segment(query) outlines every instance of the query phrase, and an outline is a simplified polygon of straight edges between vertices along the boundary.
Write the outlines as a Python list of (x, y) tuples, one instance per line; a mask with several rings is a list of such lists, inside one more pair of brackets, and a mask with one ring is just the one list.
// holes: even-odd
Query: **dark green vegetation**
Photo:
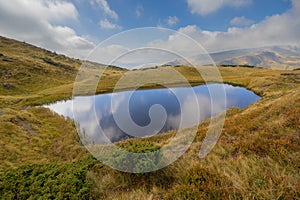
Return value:
[[(129, 152), (137, 153), (141, 153), (139, 154), (134, 154), (120, 153), (115, 153), (111, 155), (112, 161), (114, 164), (114, 166), (128, 166), (129, 169), (132, 169), (136, 171), (150, 171), (155, 168), (155, 167), (160, 161), (162, 157), (161, 153), (158, 150), (161, 148), (152, 142), (146, 141), (133, 141), (129, 140), (128, 142), (122, 143), (119, 144), (119, 147), (125, 149)], [(142, 153), (150, 153), (146, 155)], [(133, 166), (132, 163), (137, 163)]]
[(255, 68), (255, 66), (249, 65), (219, 65), (222, 67), (242, 67)]
[[(119, 172), (94, 161), (79, 141), (73, 121), (54, 114), (47, 109), (33, 106), (71, 97), (74, 79), (81, 64), (79, 60), (72, 59), (23, 43), (0, 37), (0, 159), (0, 198), (7, 199), (67, 198), (74, 199), (240, 199), (300, 199), (300, 74), (298, 70), (290, 71), (273, 70), (244, 67), (223, 67), (219, 68), (225, 82), (246, 87), (261, 95), (263, 99), (243, 110), (233, 108), (228, 111), (221, 137), (213, 151), (204, 160), (198, 157), (199, 150), (208, 128), (209, 120), (199, 125), (196, 138), (189, 150), (176, 162), (161, 170), (145, 174), (132, 174)], [(117, 145), (134, 152), (146, 152), (155, 150), (168, 143), (176, 132), (168, 133), (144, 139), (132, 139), (121, 142)], [(97, 92), (110, 92), (117, 80), (127, 71), (111, 66), (101, 78)], [(174, 68), (182, 74), (193, 84), (205, 83), (192, 67), (179, 66)], [(132, 71), (129, 75), (132, 82), (129, 86), (147, 73), (161, 75), (167, 67)], [(204, 73), (210, 73), (211, 67), (198, 67)], [(169, 80), (170, 85), (180, 85), (179, 80)], [(123, 162), (122, 154), (115, 162)], [(156, 86), (149, 84), (144, 88)]]
[(19, 168), (8, 171), (0, 175), (1, 181), (0, 192), (0, 196), (5, 199), (40, 199), (38, 198), (47, 199), (89, 199), (91, 191), (92, 182), (86, 177), (87, 171), (95, 165), (95, 161), (91, 159), (82, 160), (81, 162), (68, 163), (50, 164), (39, 165), (35, 164), (31, 165), (25, 165)]

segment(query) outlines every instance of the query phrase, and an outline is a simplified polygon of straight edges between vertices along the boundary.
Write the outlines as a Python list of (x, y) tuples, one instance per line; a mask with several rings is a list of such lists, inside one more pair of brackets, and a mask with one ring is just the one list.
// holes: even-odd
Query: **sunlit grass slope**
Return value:
[[(53, 113), (46, 108), (34, 106), (72, 97), (73, 84), (82, 61), (65, 57), (30, 45), (0, 37), (0, 159), (0, 198), (7, 199), (67, 198), (72, 199), (300, 199), (300, 71), (285, 71), (238, 67), (219, 67), (224, 82), (246, 87), (261, 95), (263, 99), (243, 110), (235, 108), (229, 109), (220, 139), (211, 153), (204, 160), (198, 157), (199, 150), (208, 128), (209, 120), (199, 124), (196, 138), (189, 150), (177, 161), (164, 169), (146, 174), (131, 174), (119, 172), (103, 165), (93, 159), (79, 141), (73, 121)], [(126, 73), (131, 82), (119, 89), (128, 89), (139, 82), (139, 78), (154, 74), (159, 77), (169, 68), (175, 69), (193, 84), (201, 84), (205, 82), (194, 68), (182, 66), (143, 70), (129, 71), (112, 67), (104, 71), (96, 93), (112, 91), (117, 81)], [(166, 143), (174, 136), (174, 131), (147, 139), (132, 139), (118, 143), (123, 147), (136, 152), (140, 152), (150, 147), (158, 148)], [(166, 84), (177, 86), (181, 84), (180, 80), (175, 79), (166, 80)], [(93, 77), (98, 76), (100, 65), (93, 64), (94, 73), (89, 72)], [(198, 67), (201, 73), (209, 73), (214, 69), (210, 67)], [(147, 84), (143, 88), (160, 87), (154, 84)], [(217, 81), (212, 78), (209, 82)]]

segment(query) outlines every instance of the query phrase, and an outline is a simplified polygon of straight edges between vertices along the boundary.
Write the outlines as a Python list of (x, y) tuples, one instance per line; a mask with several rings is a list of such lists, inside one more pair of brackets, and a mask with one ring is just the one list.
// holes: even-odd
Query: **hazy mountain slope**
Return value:
[[(279, 69), (295, 69), (300, 68), (300, 49), (296, 47), (286, 46), (276, 46), (272, 47), (268, 47), (248, 49), (243, 49), (233, 50), (221, 52), (211, 53), (210, 55), (212, 59), (216, 65), (246, 65), (266, 68)], [(197, 55), (196, 56), (192, 56), (188, 59), (191, 63), (196, 64), (200, 63), (203, 65), (211, 65), (212, 61), (208, 60), (206, 55)], [(166, 65), (191, 65), (187, 61), (178, 59), (171, 61), (167, 62)]]
[(268, 47), (250, 50), (248, 52), (242, 51), (241, 55), (230, 57), (224, 59), (225, 55), (221, 60), (216, 54), (212, 54), (212, 56), (215, 60), (218, 65), (248, 65), (266, 68), (279, 69), (295, 69), (300, 67), (300, 52), (297, 48), (293, 48), (288, 46), (278, 47)]

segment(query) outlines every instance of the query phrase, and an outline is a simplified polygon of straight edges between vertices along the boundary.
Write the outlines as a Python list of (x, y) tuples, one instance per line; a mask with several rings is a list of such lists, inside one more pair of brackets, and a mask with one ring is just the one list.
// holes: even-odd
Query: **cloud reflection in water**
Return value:
[[(115, 142), (132, 136), (130, 135), (137, 135), (141, 137), (152, 135), (157, 132), (161, 133), (170, 130), (175, 130), (179, 127), (186, 127), (194, 125), (212, 116), (233, 106), (241, 108), (245, 108), (252, 103), (257, 101), (261, 98), (245, 88), (231, 86), (226, 84), (211, 84), (201, 86), (193, 87), (196, 97), (196, 101), (191, 91), (186, 88), (159, 89), (147, 90), (140, 90), (133, 92), (131, 98), (129, 92), (123, 92), (84, 97), (76, 97), (71, 100), (58, 102), (50, 105), (44, 106), (49, 108), (53, 111), (66, 117), (74, 119), (74, 113), (76, 117), (75, 120), (79, 123), (81, 131), (85, 131), (85, 136), (90, 139), (95, 143), (106, 143)], [(130, 126), (125, 127), (128, 132), (126, 133), (117, 126), (114, 116), (115, 113), (122, 117), (121, 112), (124, 100), (129, 97), (129, 110), (131, 118), (137, 126), (145, 127), (151, 123), (151, 119), (149, 115), (150, 108), (157, 104), (163, 107), (167, 115), (166, 120), (161, 129), (157, 130), (153, 126), (143, 133), (133, 133), (137, 130)], [(218, 96), (218, 90), (225, 89), (226, 95), (226, 102)], [(197, 105), (200, 111), (199, 117), (195, 107)], [(159, 120), (164, 116), (155, 116)], [(214, 96), (211, 96), (209, 91), (213, 91)], [(112, 95), (114, 99), (112, 102)]]

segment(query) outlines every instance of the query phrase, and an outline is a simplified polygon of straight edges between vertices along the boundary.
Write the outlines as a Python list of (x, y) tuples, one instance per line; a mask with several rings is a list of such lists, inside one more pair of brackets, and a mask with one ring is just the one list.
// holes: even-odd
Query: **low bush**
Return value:
[(116, 152), (113, 153), (111, 157), (113, 159), (108, 162), (110, 162), (115, 166), (121, 166), (125, 168), (127, 172), (133, 171), (138, 173), (149, 172), (147, 171), (152, 171), (152, 169), (156, 169), (157, 166), (160, 162), (162, 157), (162, 153), (159, 151), (160, 147), (156, 145), (151, 142), (147, 141), (140, 142), (136, 141), (131, 141), (129, 140), (128, 142), (122, 143), (118, 146), (125, 150), (124, 151)]
[(91, 185), (90, 180), (86, 178), (87, 171), (94, 163), (93, 159), (89, 158), (77, 163), (70, 163), (35, 165), (37, 164), (30, 165), (26, 165), (16, 169), (12, 169), (4, 173), (0, 174), (0, 196), (4, 199), (90, 199)]

